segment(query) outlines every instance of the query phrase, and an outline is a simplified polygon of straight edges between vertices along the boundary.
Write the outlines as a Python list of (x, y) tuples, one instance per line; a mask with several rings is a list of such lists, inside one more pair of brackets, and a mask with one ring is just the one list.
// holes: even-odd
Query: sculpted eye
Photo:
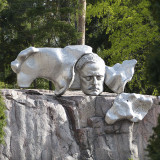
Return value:
[(103, 77), (104, 76), (96, 76), (97, 80), (101, 80)]
[(88, 81), (89, 81), (93, 78), (90, 76), (88, 76), (84, 78)]

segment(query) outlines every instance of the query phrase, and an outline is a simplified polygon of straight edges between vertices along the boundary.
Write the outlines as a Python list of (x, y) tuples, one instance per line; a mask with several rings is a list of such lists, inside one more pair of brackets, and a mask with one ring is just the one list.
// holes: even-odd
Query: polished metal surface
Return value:
[(68, 89), (82, 89), (83, 92), (88, 95), (98, 95), (102, 93), (103, 89), (103, 83), (105, 83), (110, 89), (116, 93), (123, 93), (126, 83), (131, 80), (134, 73), (134, 68), (137, 60), (129, 60), (125, 61), (121, 64), (116, 64), (112, 67), (106, 66), (103, 60), (97, 55), (92, 52), (92, 47), (85, 45), (74, 45), (72, 46), (67, 46), (64, 48), (39, 48), (31, 47), (24, 50), (20, 52), (15, 60), (11, 64), (12, 69), (17, 75), (17, 81), (19, 86), (23, 88), (24, 87), (29, 87), (34, 80), (39, 77), (47, 79), (53, 82), (55, 87), (55, 95), (62, 95)]
[(79, 74), (80, 81), (80, 85), (81, 89), (85, 94), (90, 95), (98, 95), (102, 93), (103, 91), (103, 86), (105, 75), (105, 64), (103, 60), (98, 55), (94, 54), (86, 54), (88, 55), (84, 55), (78, 62), (77, 61), (76, 68)]
[(117, 96), (112, 107), (108, 110), (105, 117), (105, 121), (109, 124), (113, 124), (117, 121), (119, 120), (126, 119), (130, 120), (132, 122), (137, 122), (143, 119), (148, 112), (148, 110), (152, 107), (153, 101), (151, 97), (143, 95), (132, 93), (121, 93), (121, 94)]
[(105, 80), (105, 84), (114, 92), (119, 94), (120, 93), (124, 92), (124, 90), (126, 83), (130, 81), (132, 78), (134, 73), (134, 69), (137, 62), (135, 59), (131, 59), (133, 60), (126, 60), (122, 62), (124, 63), (120, 64), (118, 63), (111, 67), (107, 66), (106, 67), (105, 78), (106, 76)]
[(88, 53), (92, 53), (92, 48), (88, 46), (84, 45), (76, 45), (74, 46), (68, 46), (64, 48), (39, 48), (31, 47), (24, 50), (20, 52), (15, 61), (11, 62), (11, 66), (13, 70), (17, 75), (17, 81), (19, 86), (22, 87), (29, 87), (35, 78), (41, 77), (50, 80), (54, 83), (55, 87), (55, 94), (57, 95), (61, 95), (69, 88), (72, 83), (74, 79), (74, 66), (78, 59), (83, 55)]

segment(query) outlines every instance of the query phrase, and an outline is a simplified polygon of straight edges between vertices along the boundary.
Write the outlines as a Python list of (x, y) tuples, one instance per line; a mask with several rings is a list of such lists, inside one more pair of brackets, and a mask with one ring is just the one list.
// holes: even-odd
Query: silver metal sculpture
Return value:
[(105, 64), (103, 60), (98, 55), (91, 53), (93, 54), (88, 54), (83, 56), (83, 57), (79, 59), (76, 65), (76, 68), (79, 74), (80, 82), (80, 87), (85, 94), (90, 95), (98, 95), (103, 92), (103, 86), (105, 75)]
[(108, 124), (112, 124), (119, 120), (126, 119), (127, 119), (133, 122), (137, 122), (143, 119), (148, 112), (148, 111), (152, 106), (153, 102), (152, 98), (143, 95), (132, 93), (121, 93), (121, 94), (117, 96), (112, 107), (110, 108), (106, 114), (105, 119), (105, 120)]
[(34, 80), (39, 77), (41, 77), (49, 80), (53, 82), (55, 87), (55, 94), (58, 95), (62, 95), (71, 85), (74, 79), (74, 68), (75, 64), (79, 58), (83, 55), (88, 53), (92, 53), (92, 48), (88, 46), (82, 45), (77, 45), (75, 46), (68, 46), (63, 49), (64, 48), (39, 48), (31, 47), (24, 50), (19, 53), (15, 61), (11, 62), (11, 66), (13, 71), (17, 74), (17, 81), (19, 86), (23, 88), (28, 87), (30, 86), (33, 81)]
[(92, 95), (99, 95), (103, 90), (103, 82), (112, 90), (116, 93), (122, 93), (127, 82), (130, 81), (134, 73), (134, 68), (137, 60), (132, 60), (124, 61), (123, 64), (117, 64), (112, 67), (105, 66), (104, 60), (97, 55), (92, 52), (92, 47), (85, 45), (75, 45), (73, 46), (68, 46), (64, 48), (39, 48), (31, 47), (24, 50), (19, 53), (15, 61), (11, 62), (11, 66), (13, 70), (17, 75), (17, 82), (20, 87), (29, 87), (33, 80), (39, 77), (45, 78), (53, 82), (55, 87), (55, 95), (62, 95), (68, 89), (81, 89), (85, 94)]
[(126, 83), (130, 81), (132, 79), (134, 72), (134, 68), (137, 62), (134, 58), (133, 60), (126, 60), (122, 62), (124, 63), (120, 64), (118, 63), (116, 64), (112, 67), (106, 66), (106, 76), (107, 78), (105, 79), (105, 83), (110, 89), (116, 93), (122, 93), (124, 90)]
[(67, 89), (80, 89), (86, 94), (95, 96), (101, 94), (103, 91), (103, 86), (104, 82), (113, 92), (120, 94), (116, 99), (112, 107), (106, 114), (105, 119), (107, 123), (112, 124), (118, 120), (123, 119), (128, 119), (134, 122), (144, 119), (142, 118), (146, 115), (152, 104), (152, 100), (141, 95), (123, 93), (126, 83), (130, 81), (134, 73), (134, 68), (137, 61), (133, 59), (134, 60), (127, 60), (120, 64), (118, 63), (111, 67), (105, 65), (104, 61), (97, 55), (92, 52), (92, 47), (85, 45), (75, 45), (73, 46), (67, 46), (64, 48), (39, 48), (31, 47), (24, 50), (20, 52), (15, 60), (11, 64), (12, 69), (17, 75), (17, 82), (20, 87), (29, 87), (35, 78), (41, 77), (49, 80), (53, 82), (55, 87), (55, 94), (60, 95), (64, 94)]

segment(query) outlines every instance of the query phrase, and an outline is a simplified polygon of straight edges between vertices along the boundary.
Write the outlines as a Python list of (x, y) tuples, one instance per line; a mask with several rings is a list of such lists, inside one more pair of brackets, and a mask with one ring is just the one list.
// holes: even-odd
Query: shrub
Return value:
[(152, 160), (160, 160), (160, 115), (158, 118), (158, 125), (154, 128), (153, 129), (154, 132), (152, 136), (150, 137), (149, 142), (149, 143), (146, 150), (148, 151), (148, 157)]
[(3, 130), (6, 125), (6, 121), (5, 110), (6, 109), (3, 99), (3, 98), (0, 94), (0, 143), (3, 144), (4, 144), (4, 137), (5, 133), (4, 130)]

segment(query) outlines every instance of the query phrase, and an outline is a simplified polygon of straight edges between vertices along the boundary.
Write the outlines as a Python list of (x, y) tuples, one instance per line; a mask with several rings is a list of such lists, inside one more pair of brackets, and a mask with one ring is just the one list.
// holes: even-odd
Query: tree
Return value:
[(132, 0), (111, 0), (107, 1), (103, 0), (98, 0), (94, 3), (90, 3), (87, 8), (87, 20), (88, 24), (87, 31), (86, 43), (94, 47), (94, 52), (97, 52), (105, 61), (107, 65), (113, 65), (116, 63), (120, 63), (124, 60), (129, 59), (137, 59), (138, 62), (136, 66), (136, 72), (131, 82), (127, 84), (126, 92), (133, 92), (147, 94), (153, 94), (153, 86), (150, 85), (147, 80), (145, 74), (146, 67), (145, 66), (146, 55), (148, 55), (150, 51), (150, 48), (156, 40), (157, 42), (159, 38), (159, 32), (157, 23), (153, 17), (150, 10), (151, 4), (150, 0), (140, 0), (136, 1)]
[(14, 60), (19, 52), (24, 49), (30, 46), (43, 47), (63, 47), (70, 44), (76, 44), (78, 35), (79, 35), (74, 25), (74, 17), (75, 9), (73, 0), (60, 0), (62, 1), (56, 0), (16, 0), (14, 1), (8, 0), (8, 5), (0, 14), (0, 32), (1, 37), (0, 46), (0, 51), (1, 57), (0, 61), (3, 66), (5, 66), (1, 68), (1, 72), (6, 74), (2, 76), (1, 80), (6, 81), (13, 84), (15, 77), (8, 66), (10, 65), (10, 62)]
[(0, 0), (0, 13), (7, 5), (7, 0)]
[[(149, 84), (153, 85), (154, 87), (154, 94), (156, 95), (160, 95), (160, 37), (159, 35), (159, 39), (155, 41), (153, 45), (150, 47), (150, 51), (146, 58), (146, 76), (148, 80)], [(159, 28), (159, 33), (160, 31), (160, 16), (159, 18), (160, 12), (160, 1), (156, 0), (151, 0), (151, 5), (150, 9), (153, 16), (155, 20), (156, 21)]]
[(150, 53), (147, 55), (146, 60), (146, 65), (145, 63), (146, 71), (145, 70), (146, 79), (147, 79), (149, 84), (153, 86), (153, 91), (154, 95), (160, 95), (160, 42), (158, 41), (156, 41), (153, 46), (150, 47)]
[(78, 32), (82, 33), (81, 34), (81, 38), (78, 40), (78, 44), (84, 45), (85, 43), (85, 25), (86, 11), (86, 0), (79, 0), (79, 8), (78, 12), (79, 10), (78, 19)]

